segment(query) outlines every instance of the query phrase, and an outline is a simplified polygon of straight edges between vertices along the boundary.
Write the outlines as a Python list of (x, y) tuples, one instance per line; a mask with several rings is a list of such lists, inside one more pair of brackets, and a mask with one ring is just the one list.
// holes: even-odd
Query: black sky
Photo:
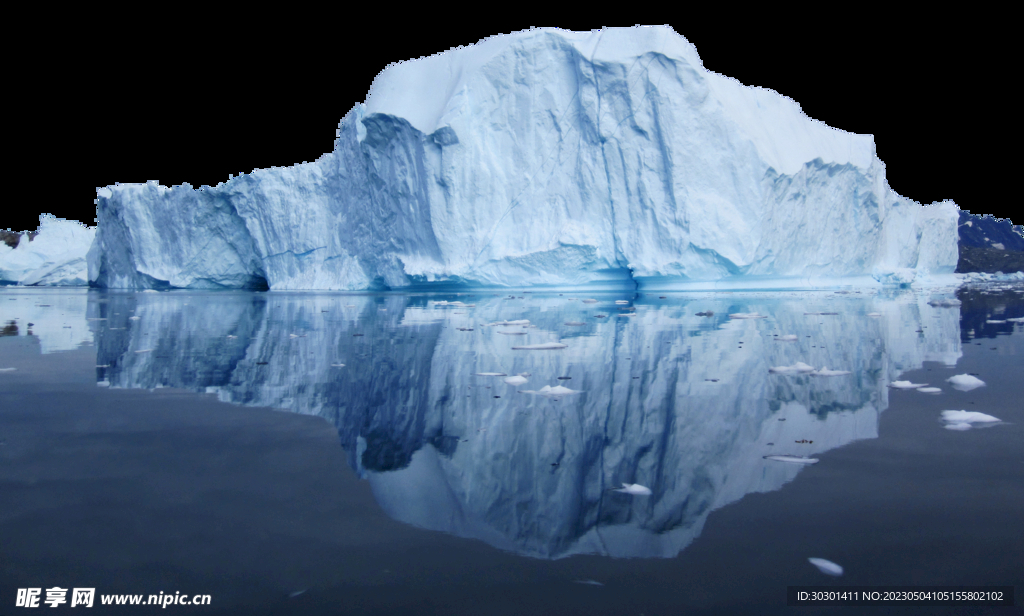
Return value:
[[(376, 74), (389, 64), (475, 42), (487, 36), (530, 28), (531, 23), (433, 27), (411, 23), (388, 30), (354, 21), (345, 25), (315, 15), (278, 22), (270, 15), (258, 24), (225, 35), (223, 26), (206, 28), (200, 20), (162, 23), (78, 36), (61, 60), (13, 70), (24, 83), (18, 129), (26, 129), (20, 177), (8, 178), (14, 194), (26, 194), (16, 208), (6, 208), (0, 228), (34, 229), (42, 212), (93, 224), (95, 188), (111, 184), (157, 180), (163, 184), (217, 185), (233, 174), (313, 160), (332, 149), (339, 120), (355, 103), (363, 101)], [(782, 14), (723, 16), (718, 22), (668, 18), (668, 24), (694, 44), (706, 67), (747, 84), (771, 88), (797, 101), (809, 116), (846, 131), (873, 134), (890, 186), (901, 195), (925, 203), (948, 199), (977, 214), (1013, 215), (1004, 205), (1013, 156), (999, 153), (1019, 130), (1011, 125), (1011, 71), (1003, 72), (1005, 42), (996, 32), (978, 32), (969, 16), (952, 15), (926, 28), (910, 18), (898, 23), (861, 13), (823, 20), (816, 27)], [(535, 23), (585, 31), (619, 23)], [(16, 188), (28, 178), (43, 190)], [(666, 16), (642, 23), (666, 24)]]

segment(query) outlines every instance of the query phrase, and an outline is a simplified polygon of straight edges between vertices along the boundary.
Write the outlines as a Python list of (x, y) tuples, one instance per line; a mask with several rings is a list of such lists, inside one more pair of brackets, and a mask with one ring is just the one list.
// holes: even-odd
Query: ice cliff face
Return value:
[(95, 285), (116, 288), (269, 286), (272, 290), (398, 288), (427, 283), (509, 286), (613, 285), (690, 288), (712, 285), (807, 286), (839, 280), (905, 283), (953, 271), (957, 262), (957, 209), (952, 202), (923, 207), (889, 190), (871, 137), (835, 130), (805, 116), (795, 102), (771, 91), (749, 87), (704, 69), (694, 47), (666, 26), (578, 33), (546, 28), (488, 39), (476, 45), (388, 67), (374, 82), (369, 98), (344, 116), (334, 150), (313, 163), (256, 171), (211, 188), (117, 185), (98, 190), (99, 233), (89, 256), (89, 277)]
[(0, 242), (0, 284), (19, 284), (29, 286), (80, 286), (88, 283), (86, 255), (96, 235), (96, 229), (88, 227), (79, 222), (60, 219), (44, 213), (40, 218), (38, 233), (31, 241), (24, 235), (15, 249)]

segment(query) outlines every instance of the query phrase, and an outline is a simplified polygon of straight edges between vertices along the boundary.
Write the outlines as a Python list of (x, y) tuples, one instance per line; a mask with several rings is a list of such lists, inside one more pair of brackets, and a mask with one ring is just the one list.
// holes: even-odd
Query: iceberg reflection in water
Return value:
[[(821, 459), (816, 468), (828, 466), (828, 451), (856, 440), (877, 437), (879, 413), (888, 406), (889, 385), (903, 372), (934, 360), (953, 366), (960, 356), (959, 310), (929, 305), (927, 294), (841, 296), (825, 293), (714, 293), (634, 298), (635, 319), (595, 320), (592, 313), (622, 296), (591, 303), (534, 293), (520, 302), (485, 294), (464, 295), (458, 313), (423, 295), (361, 295), (219, 292), (121, 293), (92, 291), (71, 330), (90, 330), (97, 348), (97, 381), (113, 388), (173, 387), (215, 394), (223, 401), (321, 416), (335, 425), (352, 469), (369, 482), (381, 507), (393, 518), (412, 525), (478, 539), (518, 554), (550, 559), (586, 553), (625, 557), (674, 557), (699, 535), (710, 512), (751, 493), (777, 490), (809, 467), (805, 464), (779, 464), (766, 455)], [(499, 379), (479, 376), (527, 374), (536, 390), (570, 381), (576, 395), (532, 396)], [(798, 364), (851, 372), (823, 379), (804, 372), (773, 373), (771, 368)], [(529, 321), (525, 337), (503, 336), (489, 323)], [(525, 353), (513, 347), (565, 343), (555, 352)], [(641, 499), (615, 490), (636, 483), (651, 490)], [(46, 322), (46, 311), (33, 310), (33, 319)], [(783, 345), (775, 342), (782, 335), (797, 337)], [(736, 319), (737, 313), (765, 317)]]

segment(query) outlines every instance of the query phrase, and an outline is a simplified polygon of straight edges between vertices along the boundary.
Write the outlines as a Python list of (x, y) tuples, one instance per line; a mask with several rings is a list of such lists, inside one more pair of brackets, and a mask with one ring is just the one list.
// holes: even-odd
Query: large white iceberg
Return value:
[(213, 187), (119, 184), (98, 190), (99, 232), (89, 256), (89, 278), (95, 285), (116, 288), (268, 286), (272, 289), (335, 289), (400, 288), (432, 283), (496, 286), (803, 287), (835, 283), (908, 284), (952, 273), (957, 263), (957, 208), (951, 201), (924, 207), (891, 191), (871, 136), (838, 131), (806, 116), (792, 99), (706, 70), (693, 46), (667, 26), (605, 29), (587, 33), (542, 28), (487, 39), (475, 45), (387, 67), (374, 82), (368, 98), (343, 117), (334, 150), (313, 163), (254, 171)]
[(23, 234), (17, 246), (13, 248), (0, 242), (0, 284), (19, 284), (29, 286), (79, 286), (88, 284), (86, 256), (96, 234), (96, 229), (73, 220), (59, 219), (49, 214), (42, 214), (36, 236), (30, 240), (28, 234)]

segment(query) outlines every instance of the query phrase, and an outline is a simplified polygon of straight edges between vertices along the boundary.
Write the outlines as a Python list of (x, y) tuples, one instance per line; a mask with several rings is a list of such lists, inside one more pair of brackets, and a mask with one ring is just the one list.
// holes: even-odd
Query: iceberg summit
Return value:
[(312, 163), (258, 170), (212, 187), (118, 184), (97, 190), (98, 229), (87, 258), (90, 285), (111, 288), (235, 288), (377, 290), (425, 287), (794, 288), (835, 285), (925, 283), (953, 273), (957, 263), (957, 207), (951, 201), (924, 207), (891, 191), (871, 136), (838, 131), (806, 116), (796, 102), (770, 90), (752, 87), (705, 69), (693, 45), (667, 27), (606, 28), (586, 33), (536, 28), (390, 66), (375, 79), (367, 99), (343, 117), (333, 151)]

